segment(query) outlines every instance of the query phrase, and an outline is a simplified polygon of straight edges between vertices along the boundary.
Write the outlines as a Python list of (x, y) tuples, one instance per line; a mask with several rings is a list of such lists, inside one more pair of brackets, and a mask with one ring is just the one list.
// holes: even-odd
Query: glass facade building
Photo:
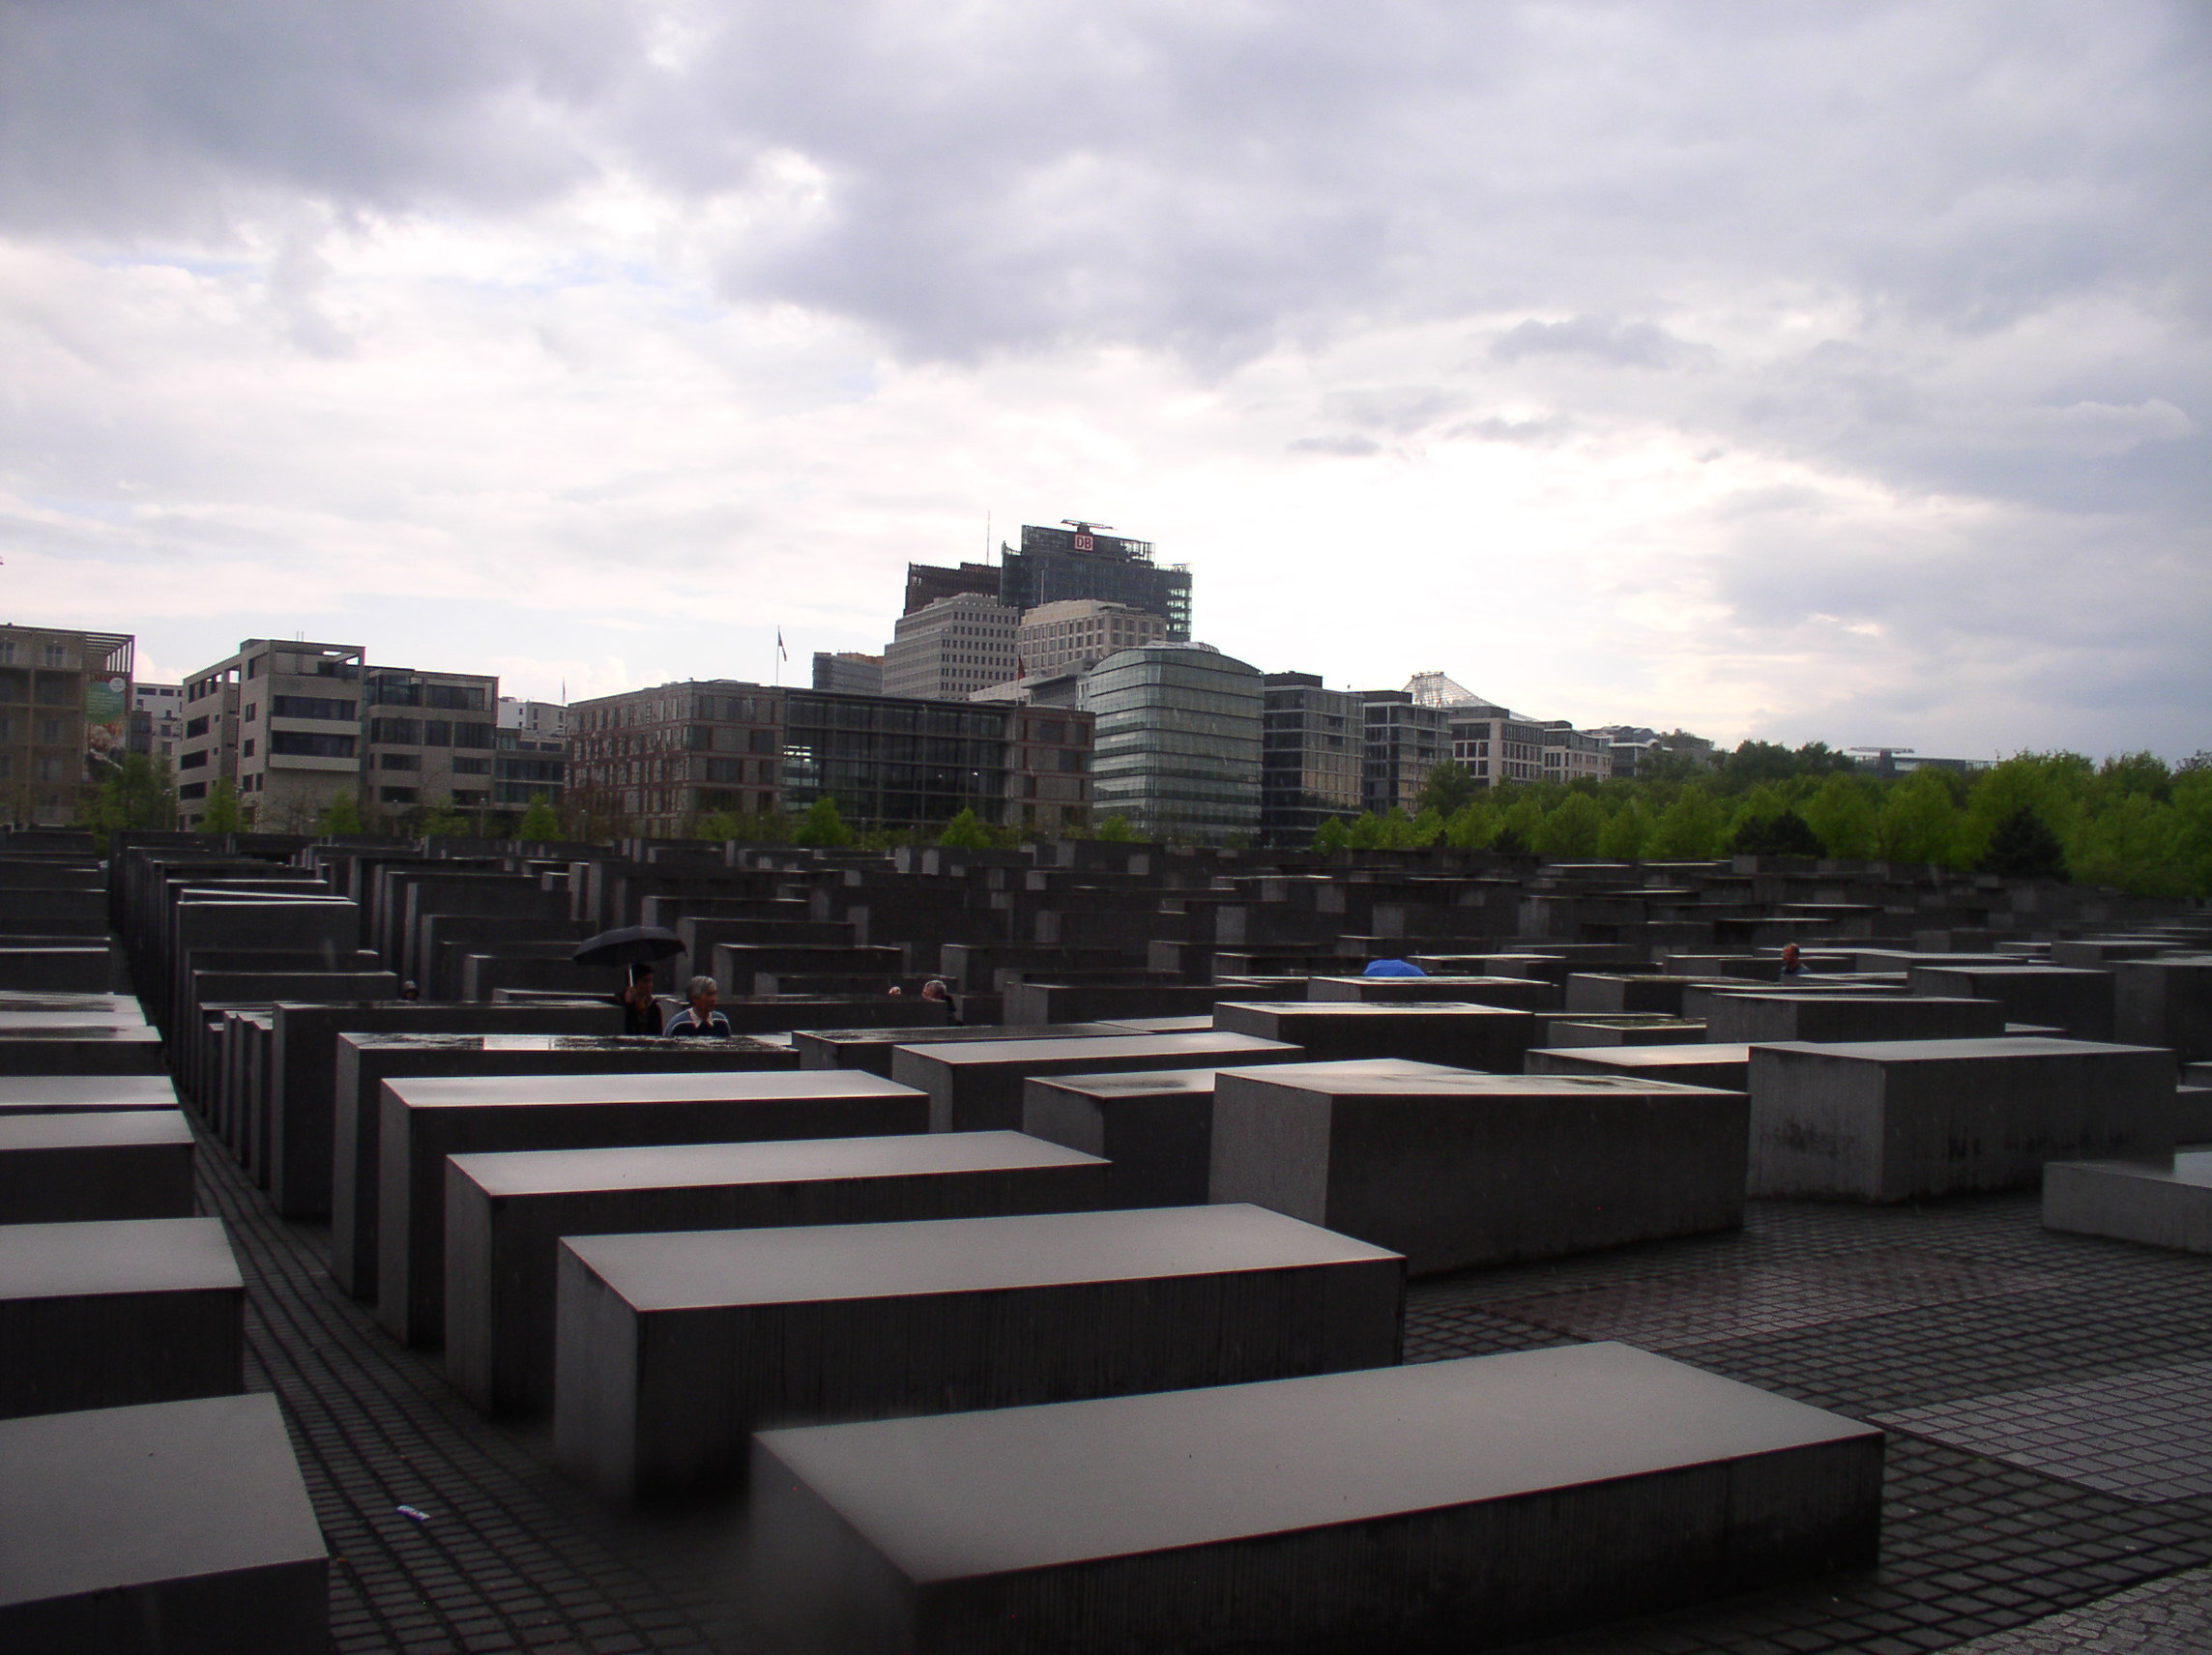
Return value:
[(1274, 848), (1305, 848), (1325, 820), (1357, 815), (1362, 807), (1363, 739), (1360, 699), (1353, 692), (1327, 690), (1320, 677), (1299, 672), (1266, 676), (1262, 807), (1264, 843)]
[(1166, 644), (1126, 651), (1104, 659), (1082, 682), (1082, 706), (1096, 717), (1092, 797), (1094, 816), (1121, 815), (1145, 836), (1214, 843), (1257, 837), (1261, 823), (1264, 685), (1258, 669), (1203, 645)]

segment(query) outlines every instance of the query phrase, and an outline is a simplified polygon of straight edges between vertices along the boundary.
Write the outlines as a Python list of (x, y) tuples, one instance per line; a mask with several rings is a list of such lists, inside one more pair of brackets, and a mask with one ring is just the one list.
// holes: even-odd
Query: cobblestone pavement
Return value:
[[(1975, 1655), (2154, 1655), (2212, 1649), (2212, 1423), (2202, 1410), (2212, 1339), (2212, 1261), (2042, 1231), (2032, 1198), (2009, 1195), (1894, 1209), (1756, 1202), (1743, 1233), (1420, 1282), (1410, 1294), (1406, 1358), (1418, 1361), (1614, 1337), (1891, 1430), (1882, 1561), (1873, 1570), (1544, 1641), (1528, 1655), (1812, 1655), (1834, 1649), (1895, 1655), (1959, 1647)], [(204, 1208), (227, 1219), (248, 1284), (249, 1383), (279, 1395), (334, 1553), (333, 1646), (347, 1653), (716, 1651), (743, 1655), (769, 1647), (720, 1587), (732, 1544), (727, 1518), (709, 1511), (645, 1519), (609, 1510), (553, 1471), (543, 1432), (488, 1425), (446, 1386), (435, 1354), (402, 1350), (328, 1281), (326, 1231), (280, 1220), (212, 1141), (200, 1154)]]

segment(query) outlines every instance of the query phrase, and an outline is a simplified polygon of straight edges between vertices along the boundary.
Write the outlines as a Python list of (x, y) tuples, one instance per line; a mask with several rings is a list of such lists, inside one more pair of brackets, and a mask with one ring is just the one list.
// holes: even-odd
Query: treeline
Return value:
[(2212, 761), (2202, 754), (2175, 769), (2148, 752), (2096, 762), (2077, 753), (2023, 753), (1979, 773), (1922, 769), (1890, 780), (1872, 777), (1819, 743), (1793, 750), (1749, 741), (1712, 769), (1683, 764), (1652, 778), (1478, 787), (1460, 765), (1444, 763), (1432, 771), (1416, 813), (1326, 822), (1314, 839), (1314, 849), (1450, 847), (1532, 852), (1556, 857), (1703, 859), (1748, 852), (1912, 862), (2109, 886), (2145, 896), (2212, 896)]

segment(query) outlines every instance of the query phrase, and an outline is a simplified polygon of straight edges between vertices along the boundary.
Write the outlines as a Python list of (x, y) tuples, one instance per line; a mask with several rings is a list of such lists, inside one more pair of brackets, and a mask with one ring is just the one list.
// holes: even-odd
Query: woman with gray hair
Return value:
[(691, 978), (688, 985), (689, 1005), (670, 1018), (662, 1031), (663, 1037), (729, 1037), (733, 1032), (727, 1017), (715, 1009), (718, 988), (713, 976), (702, 974)]

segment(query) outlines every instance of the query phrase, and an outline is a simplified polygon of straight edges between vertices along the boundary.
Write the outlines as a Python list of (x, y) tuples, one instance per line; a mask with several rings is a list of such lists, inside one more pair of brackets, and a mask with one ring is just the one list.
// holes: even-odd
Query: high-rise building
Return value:
[(1060, 601), (1092, 599), (1124, 605), (1163, 617), (1168, 642), (1187, 642), (1192, 634), (1191, 577), (1186, 566), (1156, 567), (1151, 543), (1100, 533), (1098, 526), (1079, 523), (1062, 529), (1024, 525), (1019, 551), (1004, 547), (999, 596), (1008, 606), (1024, 612)]
[(1185, 838), (1211, 843), (1253, 838), (1260, 828), (1264, 701), (1263, 679), (1256, 668), (1204, 645), (1162, 643), (1124, 652), (1101, 662), (1081, 680), (1081, 705), (1097, 717), (1093, 808), (1099, 815), (1120, 814), (1146, 836)]
[(574, 704), (569, 765), (569, 802), (650, 835), (689, 832), (704, 812), (800, 811), (827, 794), (849, 823), (904, 829), (941, 825), (965, 807), (988, 823), (1060, 828), (1081, 826), (1088, 818), (1091, 719), (1079, 711), (762, 686), (731, 680), (665, 685)]
[(127, 750), (135, 641), (131, 635), (8, 624), (0, 626), (0, 822), (24, 827), (64, 827), (81, 818), (93, 790)]
[(1264, 733), (1262, 789), (1262, 828), (1264, 843), (1273, 847), (1305, 848), (1324, 821), (1356, 814), (1362, 809), (1363, 726), (1360, 699), (1353, 692), (1327, 689), (1319, 676), (1300, 673), (1277, 673), (1264, 677)]
[(1022, 677), (1086, 670), (1121, 650), (1166, 641), (1167, 623), (1163, 617), (1124, 604), (1093, 599), (1072, 599), (1043, 604), (1021, 615), (1017, 635), (1017, 657)]
[(1407, 690), (1373, 690), (1358, 693), (1362, 708), (1363, 801), (1365, 809), (1379, 815), (1398, 810), (1417, 811), (1420, 797), (1433, 767), (1452, 757), (1449, 709), (1421, 704)]
[(853, 652), (815, 652), (812, 658), (812, 687), (816, 689), (865, 694), (882, 694), (885, 690), (885, 657), (881, 654), (869, 654)]
[(937, 599), (967, 594), (997, 597), (1001, 593), (1002, 571), (996, 565), (964, 562), (955, 566), (909, 564), (902, 614), (913, 615)]
[(356, 645), (248, 639), (235, 654), (187, 679), (177, 767), (180, 822), (189, 829), (204, 817), (210, 787), (220, 778), (232, 781), (249, 825), (271, 831), (306, 831), (335, 798), (358, 791), (362, 775), (362, 682), (364, 651)]
[(386, 815), (421, 807), (479, 808), (491, 804), (499, 692), (497, 677), (374, 666), (367, 668), (364, 680), (364, 772), (363, 776), (364, 805)]
[(975, 691), (1016, 678), (1017, 613), (994, 598), (968, 593), (939, 598), (896, 622), (896, 635), (884, 653), (883, 692), (891, 696), (965, 702)]

